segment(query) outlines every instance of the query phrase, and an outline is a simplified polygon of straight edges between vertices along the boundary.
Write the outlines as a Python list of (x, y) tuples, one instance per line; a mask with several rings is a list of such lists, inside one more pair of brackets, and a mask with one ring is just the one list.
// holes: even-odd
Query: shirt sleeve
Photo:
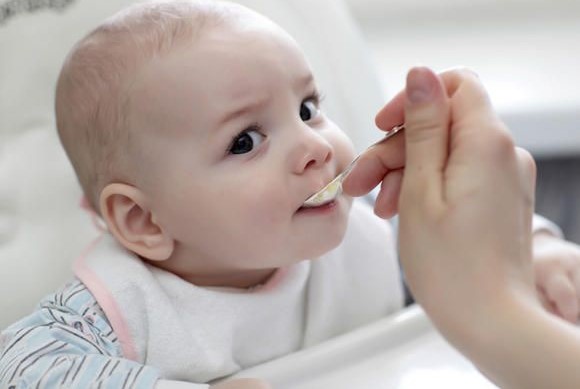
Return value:
[(10, 389), (36, 388), (40, 389), (57, 388), (105, 388), (123, 389), (128, 388), (154, 388), (159, 377), (157, 369), (123, 358), (119, 342), (108, 320), (92, 295), (80, 281), (75, 280), (56, 293), (45, 298), (34, 313), (9, 327), (0, 336), (0, 387)]

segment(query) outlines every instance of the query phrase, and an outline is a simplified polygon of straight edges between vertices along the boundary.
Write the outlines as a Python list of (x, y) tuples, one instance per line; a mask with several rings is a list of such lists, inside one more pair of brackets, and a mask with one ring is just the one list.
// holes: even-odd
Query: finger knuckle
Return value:
[(535, 177), (537, 173), (537, 166), (535, 160), (530, 152), (520, 147), (516, 147), (517, 156), (520, 163), (527, 173), (531, 176)]
[(415, 115), (412, 120), (409, 124), (410, 130), (407, 130), (407, 140), (414, 142), (421, 142), (426, 141), (431, 139), (435, 136), (442, 131), (439, 123), (434, 121), (432, 117), (428, 115)]
[(472, 69), (466, 66), (457, 66), (448, 69), (441, 74), (444, 76), (448, 76), (468, 80), (470, 79), (479, 80), (479, 75)]
[(490, 124), (487, 129), (482, 130), (487, 132), (488, 141), (481, 147), (487, 147), (487, 152), (491, 154), (489, 157), (494, 158), (500, 161), (505, 162), (506, 159), (516, 159), (516, 151), (514, 139), (507, 130), (503, 129), (503, 125), (500, 123), (498, 124)]

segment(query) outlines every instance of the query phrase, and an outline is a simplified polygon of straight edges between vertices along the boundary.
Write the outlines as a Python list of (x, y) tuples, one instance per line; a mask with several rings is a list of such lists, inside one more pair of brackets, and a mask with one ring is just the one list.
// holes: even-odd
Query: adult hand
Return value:
[[(510, 288), (517, 286), (533, 292), (533, 279), (531, 267), (531, 223), (535, 177), (535, 166), (529, 154), (515, 146), (505, 127), (494, 112), (488, 97), (477, 76), (468, 70), (451, 70), (438, 76), (426, 68), (414, 68), (408, 75), (406, 89), (395, 97), (378, 115), (376, 121), (379, 128), (388, 129), (404, 121), (406, 127), (403, 148), (401, 136), (369, 150), (360, 161), (345, 184), (345, 193), (359, 194), (383, 182), (381, 193), (375, 209), (378, 215), (387, 215), (397, 208), (395, 199), (399, 193), (397, 181), (402, 181), (398, 206), (400, 214), (399, 234), (401, 259), (409, 285), (415, 297), (430, 313), (437, 324), (444, 325), (447, 315), (485, 300), (504, 290), (498, 283), (510, 281)], [(407, 159), (402, 170), (401, 157)]]
[[(580, 357), (580, 330), (544, 310), (535, 295), (531, 261), (531, 224), (535, 175), (534, 163), (529, 154), (517, 148), (493, 110), (486, 93), (475, 75), (466, 71), (447, 72), (438, 77), (428, 69), (418, 68), (409, 72), (406, 89), (382, 110), (377, 117), (377, 125), (386, 129), (405, 120), (405, 165), (399, 201), (400, 221), (399, 233), (401, 261), (411, 290), (444, 336), (501, 388), (576, 388), (580, 379), (577, 362)], [(371, 149), (365, 156), (366, 162), (351, 173), (350, 182), (345, 191), (359, 192), (381, 181), (381, 177), (392, 175), (393, 156), (391, 148), (381, 146)]]
[(541, 232), (534, 235), (533, 247), (534, 257), (533, 264), (535, 276), (535, 283), (540, 300), (547, 310), (574, 324), (578, 322), (580, 314), (580, 245), (565, 240), (546, 232)]
[[(383, 216), (398, 207), (392, 205), (399, 188), (387, 188), (387, 184), (401, 180), (399, 203), (399, 245), (401, 261), (408, 284), (414, 296), (444, 335), (481, 368), (500, 382), (518, 382), (519, 376), (504, 370), (507, 365), (490, 346), (496, 348), (500, 333), (512, 336), (514, 327), (504, 321), (530, 308), (535, 312), (543, 311), (535, 295), (531, 262), (531, 224), (534, 202), (535, 166), (530, 155), (515, 146), (508, 132), (493, 110), (488, 97), (477, 76), (466, 70), (455, 70), (436, 75), (428, 68), (415, 68), (408, 73), (406, 89), (394, 98), (378, 115), (376, 121), (379, 128), (388, 129), (399, 123), (405, 122), (404, 153), (400, 144), (388, 142), (369, 150), (351, 174), (345, 193), (359, 194), (383, 181), (382, 200), (377, 202), (376, 213)], [(405, 158), (404, 169), (398, 168), (396, 158)], [(524, 348), (520, 347), (512, 354), (521, 357)], [(512, 324), (521, 323), (522, 313)], [(490, 327), (489, 318), (495, 318), (496, 323)]]
[[(533, 274), (531, 264), (531, 223), (534, 203), (535, 167), (531, 155), (515, 146), (505, 127), (493, 110), (488, 97), (477, 76), (467, 70), (456, 70), (445, 73), (439, 78), (428, 69), (421, 68), (410, 71), (407, 81), (404, 108), (406, 127), (406, 164), (400, 199), (400, 239), (401, 255), (406, 276), (415, 297), (431, 314), (437, 325), (445, 326), (450, 314), (457, 316), (464, 312), (475, 312), (470, 307), (504, 303), (507, 293), (518, 293), (524, 290), (524, 295), (534, 298)], [(385, 110), (379, 115), (379, 120), (389, 121), (396, 112)], [(452, 325), (462, 325), (457, 320)]]

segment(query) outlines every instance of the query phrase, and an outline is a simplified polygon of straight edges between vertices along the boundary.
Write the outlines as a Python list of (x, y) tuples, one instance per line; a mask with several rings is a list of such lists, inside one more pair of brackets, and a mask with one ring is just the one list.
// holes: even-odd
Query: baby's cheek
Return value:
[(354, 158), (356, 154), (353, 143), (344, 132), (338, 130), (333, 137), (332, 141), (336, 158), (339, 163), (341, 169), (344, 169)]
[[(239, 198), (238, 214), (231, 216), (244, 220), (250, 228), (269, 231), (283, 220), (284, 199), (280, 195), (280, 186), (275, 184), (270, 188), (258, 182), (252, 182), (247, 184), (247, 188), (238, 194)], [(260, 178), (255, 181), (261, 181)]]
[(281, 200), (273, 197), (271, 198), (265, 198), (263, 203), (260, 203), (255, 209), (253, 213), (256, 224), (260, 226), (260, 228), (267, 232), (271, 233), (279, 229), (288, 218), (289, 212), (283, 212), (284, 207)]

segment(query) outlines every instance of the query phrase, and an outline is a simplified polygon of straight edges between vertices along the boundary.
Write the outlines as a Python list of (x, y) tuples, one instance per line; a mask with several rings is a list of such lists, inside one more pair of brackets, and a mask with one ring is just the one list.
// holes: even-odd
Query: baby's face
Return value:
[(318, 92), (309, 67), (302, 53), (293, 41), (272, 24), (253, 22), (243, 28), (217, 27), (205, 32), (200, 40), (175, 50), (169, 55), (155, 61), (139, 75), (132, 90), (131, 127), (136, 135), (130, 146), (139, 157), (139, 171), (136, 184), (148, 197), (148, 203), (157, 222), (176, 241), (176, 249), (166, 266), (179, 275), (202, 284), (227, 283), (228, 277), (252, 277), (259, 273), (320, 255), (339, 244), (345, 232), (351, 199), (343, 196), (331, 204), (314, 209), (302, 209), (303, 201), (324, 186), (350, 162), (354, 153), (350, 142), (340, 129), (319, 110)]

